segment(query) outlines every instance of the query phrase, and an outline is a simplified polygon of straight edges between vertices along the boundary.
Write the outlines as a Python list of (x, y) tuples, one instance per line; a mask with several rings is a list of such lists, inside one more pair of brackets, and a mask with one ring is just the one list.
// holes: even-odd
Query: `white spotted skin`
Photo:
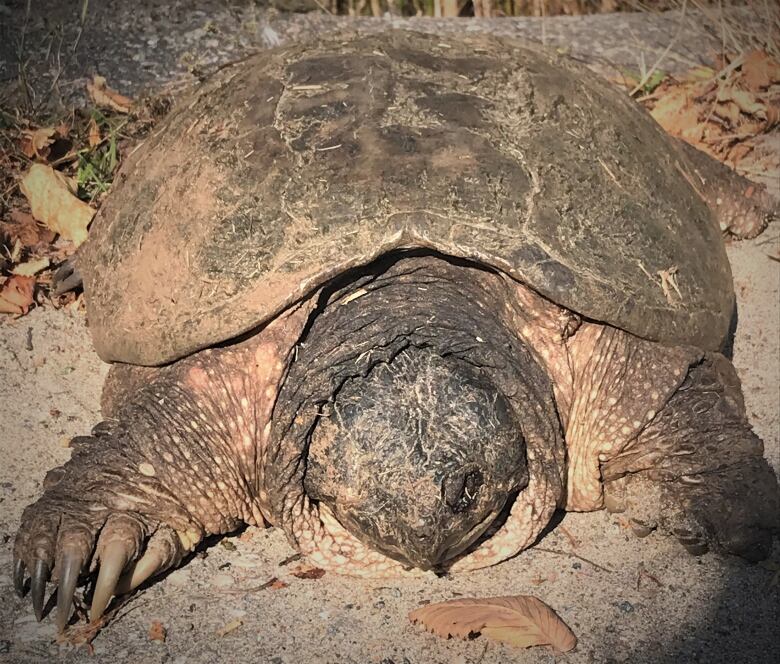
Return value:
[(651, 421), (681, 384), (690, 365), (700, 357), (700, 351), (687, 347), (663, 347), (609, 326), (585, 322), (573, 327), (570, 321), (573, 314), (547, 301), (521, 285), (516, 285), (516, 314), (518, 334), (532, 349), (551, 377), (564, 430), (568, 454), (567, 496), (564, 507), (570, 511), (591, 511), (604, 507), (600, 466), (630, 446), (645, 426)]
[(431, 572), (425, 572), (419, 569), (406, 567), (399, 562), (366, 546), (344, 528), (324, 505), (314, 505), (304, 497), (305, 505), (302, 510), (305, 516), (301, 521), (302, 527), (295, 533), (302, 552), (311, 563), (329, 571), (348, 576), (375, 578), (396, 578), (400, 576), (415, 577), (436, 576)]
[[(678, 388), (688, 367), (698, 358), (698, 351), (683, 347), (662, 349), (657, 345), (608, 326), (586, 323), (566, 344), (572, 370), (572, 399), (568, 413), (568, 424), (565, 435), (569, 454), (568, 473), (568, 493), (565, 508), (570, 511), (590, 511), (603, 508), (603, 493), (600, 467), (628, 448)], [(651, 391), (645, 388), (646, 383), (652, 385)]]
[[(200, 491), (208, 497), (211, 511), (222, 513), (238, 511), (242, 520), (248, 524), (262, 526), (269, 521), (270, 505), (263, 474), (271, 429), (271, 417), (276, 395), (295, 344), (313, 306), (309, 303), (293, 308), (273, 321), (264, 329), (246, 341), (233, 347), (212, 350), (195, 355), (190, 361), (184, 379), (185, 384), (194, 394), (200, 409), (199, 419), (190, 423), (193, 429), (204, 428), (213, 433), (212, 455), (208, 461), (225, 478), (215, 481)], [(198, 465), (194, 458), (189, 470), (193, 473), (193, 484), (197, 486)]]

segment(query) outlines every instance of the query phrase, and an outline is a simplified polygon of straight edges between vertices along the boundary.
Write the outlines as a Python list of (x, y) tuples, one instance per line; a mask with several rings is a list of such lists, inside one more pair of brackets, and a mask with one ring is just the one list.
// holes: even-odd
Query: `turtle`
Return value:
[(100, 401), (104, 420), (71, 442), (72, 459), (45, 475), (42, 495), (24, 511), (15, 541), (13, 575), (20, 596), (30, 589), (35, 616), (43, 616), (47, 583), (57, 583), (57, 624), (66, 627), (78, 583), (95, 577), (90, 614), (96, 621), (112, 600), (178, 565), (205, 540), (249, 525), (278, 527), (316, 567), (357, 576), (452, 574), (494, 565), (532, 546), (549, 528), (556, 511), (621, 510), (637, 535), (674, 537), (694, 556), (711, 549), (757, 561), (770, 553), (778, 515), (778, 481), (746, 416), (739, 380), (725, 350), (736, 302), (721, 230), (761, 227), (775, 210), (769, 195), (667, 134), (629, 97), (563, 54), (518, 40), (472, 35), (447, 38), (400, 30), (373, 34), (349, 34), (279, 47), (220, 68), (188, 95), (125, 160), (75, 262), (84, 284), (89, 329), (99, 356), (112, 364)]

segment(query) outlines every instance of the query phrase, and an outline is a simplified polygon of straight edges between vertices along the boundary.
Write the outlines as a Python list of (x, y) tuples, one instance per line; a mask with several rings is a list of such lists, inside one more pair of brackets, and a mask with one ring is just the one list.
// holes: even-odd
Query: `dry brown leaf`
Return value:
[(699, 123), (699, 113), (697, 107), (692, 101), (686, 88), (679, 87), (664, 93), (651, 112), (655, 120), (668, 132), (673, 135), (681, 135), (696, 128)]
[(766, 119), (766, 106), (758, 100), (752, 92), (738, 89), (732, 86), (724, 86), (719, 92), (717, 96), (717, 101), (722, 103), (733, 102), (737, 105), (740, 111), (746, 114), (756, 116), (762, 119)]
[(50, 263), (50, 259), (48, 257), (45, 257), (19, 264), (14, 267), (11, 274), (23, 276), (33, 276), (39, 272), (49, 267)]
[(325, 574), (325, 570), (320, 568), (303, 564), (298, 566), (290, 572), (291, 574), (297, 578), (304, 579), (317, 579), (322, 578)]
[(55, 138), (56, 128), (46, 127), (33, 130), (24, 130), (20, 143), (20, 148), (25, 155), (30, 159), (39, 158), (45, 159), (48, 155), (49, 149)]
[(742, 159), (754, 150), (754, 146), (744, 142), (736, 144), (729, 152), (728, 157), (728, 161), (732, 166), (736, 166)]
[(160, 621), (153, 621), (150, 625), (148, 633), (148, 638), (152, 641), (156, 641), (165, 642), (167, 635), (167, 631)]
[(35, 281), (33, 277), (27, 276), (15, 275), (10, 278), (4, 283), (0, 289), (0, 313), (8, 313), (18, 315), (26, 314), (33, 303), (33, 297)]
[(508, 596), (488, 598), (457, 599), (420, 607), (409, 614), (410, 620), (415, 623), (420, 622), (430, 631), (445, 639), (453, 636), (465, 639), (472, 634), (482, 633), (487, 637), (524, 648), (537, 645), (550, 645), (559, 652), (568, 652), (576, 646), (577, 640), (574, 634), (552, 609), (539, 599), (529, 596)]
[(715, 105), (714, 112), (717, 116), (722, 118), (730, 123), (732, 127), (738, 126), (740, 118), (740, 107), (735, 103), (731, 102), (728, 102)]
[(129, 98), (114, 90), (108, 86), (105, 78), (95, 74), (92, 81), (87, 83), (87, 89), (90, 96), (97, 106), (114, 110), (121, 113), (128, 113), (132, 107), (133, 101)]
[(78, 247), (87, 237), (87, 228), (95, 212), (88, 204), (78, 199), (72, 192), (73, 187), (66, 177), (48, 165), (34, 164), (20, 183), (20, 189), (29, 201), (33, 216), (64, 238), (70, 240)]
[(751, 92), (757, 92), (768, 87), (774, 83), (780, 83), (780, 64), (772, 58), (763, 50), (755, 50), (745, 54), (741, 69), (741, 73), (746, 86)]
[(99, 144), (102, 139), (100, 129), (97, 124), (94, 118), (90, 118), (88, 126), (88, 143), (91, 148), (93, 148)]
[(61, 122), (55, 127), (55, 131), (58, 137), (65, 139), (69, 136), (72, 126), (72, 116), (70, 119), (66, 119)]
[(10, 212), (0, 228), (0, 241), (12, 246), (19, 242), (21, 246), (36, 250), (40, 245), (48, 244), (54, 241), (56, 234), (48, 228), (37, 223), (31, 214), (14, 208)]
[(699, 66), (690, 70), (683, 75), (682, 80), (693, 82), (712, 81), (716, 75), (716, 71), (710, 67), (704, 66)]

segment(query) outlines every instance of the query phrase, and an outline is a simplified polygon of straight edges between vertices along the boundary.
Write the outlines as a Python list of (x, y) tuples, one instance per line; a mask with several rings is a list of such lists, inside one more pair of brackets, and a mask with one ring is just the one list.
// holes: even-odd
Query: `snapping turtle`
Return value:
[(293, 545), (322, 567), (357, 576), (469, 570), (497, 563), (534, 544), (556, 510), (626, 510), (639, 536), (655, 530), (673, 535), (694, 555), (712, 546), (756, 560), (768, 554), (778, 511), (778, 483), (748, 423), (737, 376), (721, 350), (735, 305), (731, 277), (712, 204), (722, 220), (761, 220), (765, 207), (742, 194), (743, 182), (670, 138), (633, 102), (568, 59), (509, 40), (471, 36), (454, 40), (394, 32), (277, 49), (222, 69), (183, 102), (125, 163), (79, 257), (93, 339), (102, 359), (114, 362), (103, 393), (104, 422), (73, 442), (73, 459), (46, 475), (43, 496), (25, 510), (15, 544), (14, 582), (22, 595), (29, 570), (33, 606), (40, 620), (47, 581), (56, 581), (58, 623), (66, 625), (78, 577), (98, 568), (90, 615), (100, 617), (111, 598), (178, 564), (203, 538), (248, 524), (281, 526)]

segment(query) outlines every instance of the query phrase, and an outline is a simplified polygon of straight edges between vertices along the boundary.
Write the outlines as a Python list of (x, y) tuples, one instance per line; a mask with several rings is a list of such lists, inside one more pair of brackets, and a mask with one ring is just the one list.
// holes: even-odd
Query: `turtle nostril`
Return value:
[(461, 471), (447, 477), (442, 484), (442, 499), (456, 514), (466, 510), (475, 502), (479, 488), (482, 484), (482, 474), (476, 470), (470, 470), (468, 471)]

